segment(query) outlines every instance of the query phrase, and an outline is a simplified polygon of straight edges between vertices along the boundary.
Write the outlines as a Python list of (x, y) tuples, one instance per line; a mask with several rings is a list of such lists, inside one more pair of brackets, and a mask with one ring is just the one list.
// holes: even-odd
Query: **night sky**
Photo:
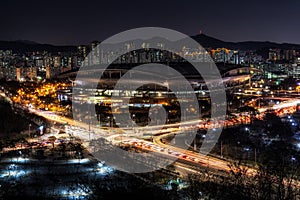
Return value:
[(0, 12), (0, 40), (29, 40), (41, 43), (62, 44), (86, 44), (93, 40), (102, 40), (112, 35), (128, 29), (146, 26), (156, 26), (174, 29), (189, 35), (197, 35), (201, 29), (203, 33), (226, 41), (247, 41), (252, 40), (296, 43), (300, 44), (300, 1), (295, 0), (285, 1), (254, 0), (250, 1), (232, 0), (225, 1), (177, 0), (138, 0), (118, 0), (103, 1), (101, 0), (94, 1), (88, 0), (80, 1), (81, 3), (69, 0), (49, 0), (41, 1), (30, 0), (22, 1), (10, 0), (8, 1), (1, 1)]

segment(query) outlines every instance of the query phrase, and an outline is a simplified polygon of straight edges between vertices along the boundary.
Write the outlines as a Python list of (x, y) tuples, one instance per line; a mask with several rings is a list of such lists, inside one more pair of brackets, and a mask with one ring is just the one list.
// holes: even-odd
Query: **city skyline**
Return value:
[(88, 0), (80, 3), (69, 1), (43, 1), (29, 0), (25, 2), (11, 1), (2, 3), (0, 15), (0, 180), (0, 199), (142, 199), (187, 200), (212, 199), (225, 200), (229, 199), (274, 200), (281, 199), (300, 200), (300, 42), (299, 13), (300, 2), (259, 1), (241, 2), (236, 0), (226, 1), (135, 1), (98, 1)]
[(172, 2), (166, 1), (162, 2), (154, 1), (145, 5), (137, 1), (123, 2), (97, 2), (89, 1), (84, 4), (55, 1), (51, 2), (51, 6), (43, 5), (34, 0), (26, 3), (12, 1), (3, 3), (0, 17), (2, 26), (2, 30), (0, 34), (0, 40), (29, 40), (41, 43), (47, 43), (57, 45), (71, 45), (86, 44), (93, 40), (101, 40), (125, 30), (139, 27), (150, 26), (164, 27), (177, 30), (188, 35), (196, 35), (201, 32), (221, 40), (234, 42), (243, 41), (270, 41), (280, 43), (293, 43), (300, 44), (298, 23), (296, 19), (299, 19), (300, 15), (297, 10), (299, 6), (299, 2), (290, 3), (274, 2), (252, 2), (242, 6), (239, 2), (234, 0), (229, 2), (199, 2), (193, 1), (188, 4), (183, 2)]

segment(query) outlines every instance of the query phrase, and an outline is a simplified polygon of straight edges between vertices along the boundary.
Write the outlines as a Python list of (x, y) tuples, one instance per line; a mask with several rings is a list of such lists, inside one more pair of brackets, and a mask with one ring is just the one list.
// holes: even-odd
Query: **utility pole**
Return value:
[(90, 126), (90, 120), (89, 123), (89, 131), (88, 129), (89, 135), (89, 142), (91, 138), (90, 137), (90, 131), (91, 133)]
[(254, 151), (255, 163), (256, 165), (257, 161), (257, 152), (255, 147)]
[(207, 166), (209, 169), (209, 156), (207, 154)]
[(89, 114), (89, 131), (88, 129), (89, 135), (89, 142), (91, 140), (90, 135), (90, 131), (92, 130), (90, 130), (91, 116), (90, 105), (88, 106), (89, 110), (88, 108)]
[(221, 149), (220, 150), (221, 154), (221, 158), (223, 158), (223, 142), (221, 140)]
[(31, 138), (30, 132), (31, 124), (30, 122), (29, 127), (29, 128), (28, 132), (30, 133), (28, 133)]

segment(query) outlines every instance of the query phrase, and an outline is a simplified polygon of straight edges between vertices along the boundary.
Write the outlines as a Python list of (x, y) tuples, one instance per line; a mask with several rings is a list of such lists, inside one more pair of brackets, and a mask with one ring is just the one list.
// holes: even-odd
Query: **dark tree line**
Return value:
[(287, 168), (282, 168), (275, 174), (268, 164), (267, 166), (260, 165), (257, 171), (251, 176), (249, 176), (249, 169), (245, 167), (239, 162), (236, 162), (229, 165), (229, 173), (223, 176), (217, 175), (208, 171), (204, 171), (198, 174), (193, 174), (188, 177), (187, 180), (190, 186), (185, 191), (188, 197), (193, 200), (204, 199), (212, 199), (225, 200), (229, 199), (257, 200), (298, 200), (300, 197), (300, 188), (294, 183), (297, 179), (296, 175), (294, 175), (300, 171), (299, 165), (292, 170), (288, 170)]
[(15, 113), (13, 109), (11, 108), (10, 104), (5, 102), (1, 102), (0, 105), (0, 133), (4, 134), (4, 135), (12, 133), (18, 133), (23, 130), (25, 129), (27, 121), (23, 118)]

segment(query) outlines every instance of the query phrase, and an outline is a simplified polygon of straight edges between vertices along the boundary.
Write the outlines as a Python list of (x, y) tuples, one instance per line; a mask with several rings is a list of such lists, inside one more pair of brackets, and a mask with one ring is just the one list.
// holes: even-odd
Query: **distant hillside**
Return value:
[(192, 36), (193, 40), (194, 39), (204, 47), (220, 48), (225, 47), (225, 48), (241, 50), (258, 50), (266, 48), (270, 48), (289, 49), (300, 49), (300, 45), (299, 44), (295, 44), (281, 43), (283, 44), (272, 42), (267, 41), (263, 42), (255, 41), (235, 42), (227, 42), (208, 36), (204, 34), (199, 34), (201, 35)]
[(20, 40), (17, 41), (0, 41), (0, 49), (5, 50), (11, 50), (16, 53), (20, 53), (38, 51), (58, 52), (75, 52), (76, 50), (76, 46), (58, 46), (47, 44), (41, 44), (30, 41)]
[[(235, 42), (228, 42), (224, 41), (208, 36), (204, 34), (199, 34), (201, 35), (196, 35), (191, 37), (204, 47), (220, 48), (224, 47), (224, 48), (240, 50), (259, 50), (271, 48), (288, 49), (300, 49), (300, 44), (294, 44), (269, 42), (268, 41), (264, 42), (255, 41)], [(13, 52), (20, 53), (36, 51), (61, 52), (76, 52), (76, 46), (58, 46), (47, 44), (40, 44), (32, 41), (22, 40), (18, 40), (16, 41), (0, 41), (0, 49), (5, 50), (13, 50)], [(158, 40), (157, 38), (153, 38), (148, 41), (154, 41)]]
[(200, 35), (193, 36), (191, 37), (204, 47), (221, 48), (225, 47), (226, 48), (230, 48), (234, 47), (234, 43), (230, 42), (227, 42), (211, 37), (204, 34), (200, 34)]

